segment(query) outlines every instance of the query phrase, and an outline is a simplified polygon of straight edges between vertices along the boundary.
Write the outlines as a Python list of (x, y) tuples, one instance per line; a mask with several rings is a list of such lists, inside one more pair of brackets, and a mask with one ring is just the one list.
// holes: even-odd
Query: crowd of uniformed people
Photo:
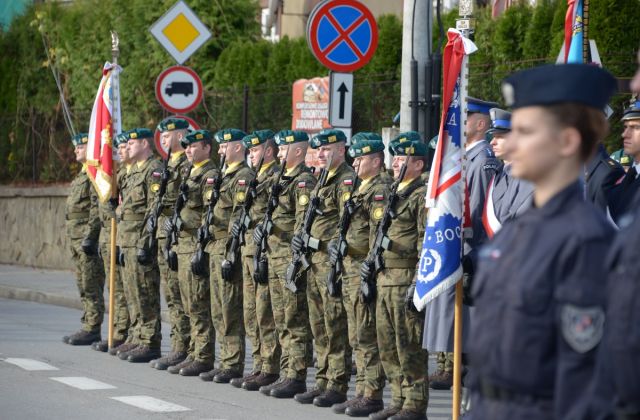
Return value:
[[(333, 409), (348, 416), (378, 419), (425, 419), (430, 389), (450, 389), (453, 381), (453, 287), (418, 312), (412, 302), (428, 211), (425, 206), (429, 145), (416, 132), (403, 132), (386, 145), (378, 133), (360, 132), (349, 140), (339, 129), (328, 129), (312, 135), (296, 130), (259, 130), (248, 134), (236, 129), (190, 131), (186, 119), (168, 118), (156, 126), (168, 158), (160, 160), (154, 152), (154, 132), (144, 127), (122, 132), (112, 142), (118, 153), (117, 196), (100, 204), (86, 173), (86, 133), (73, 137), (77, 161), (84, 165), (72, 183), (67, 205), (67, 228), (84, 310), (81, 330), (62, 340), (71, 345), (87, 345), (133, 363), (147, 362), (156, 369), (259, 392), (265, 395)], [(610, 158), (601, 143), (609, 131), (604, 109), (615, 89), (615, 78), (595, 66), (573, 64), (536, 67), (516, 73), (503, 82), (504, 100), (511, 113), (496, 103), (466, 98), (466, 187), (473, 234), (464, 237), (464, 385), (471, 392), (465, 407), (473, 419), (640, 419), (640, 178), (640, 102), (632, 101), (622, 116), (624, 149)], [(111, 218), (117, 219), (112, 347), (102, 338), (104, 273), (109, 273)], [(169, 353), (161, 355), (160, 300), (161, 289), (167, 303), (171, 327)], [(438, 370), (428, 373), (428, 352), (437, 353)], [(316, 364), (315, 387), (307, 389), (307, 369)], [(251, 343), (251, 369), (245, 369), (246, 339)], [(387, 381), (391, 391), (390, 405), (383, 406), (382, 394)], [(385, 167), (385, 148), (392, 154), (391, 168)], [(374, 243), (383, 228), (387, 244)], [(347, 399), (349, 384), (355, 387), (355, 398)]]

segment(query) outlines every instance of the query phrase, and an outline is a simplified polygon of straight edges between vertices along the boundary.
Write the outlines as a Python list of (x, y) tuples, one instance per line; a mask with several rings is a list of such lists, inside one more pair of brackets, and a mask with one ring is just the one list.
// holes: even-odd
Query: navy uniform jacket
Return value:
[(611, 193), (617, 181), (624, 176), (625, 172), (622, 166), (608, 156), (602, 145), (601, 145), (592, 160), (585, 166), (585, 178), (587, 186), (587, 199), (597, 205), (596, 206), (605, 211), (609, 203)]
[(632, 172), (635, 166), (632, 166), (628, 171), (624, 178), (613, 189), (611, 195), (611, 200), (609, 208), (614, 221), (618, 224), (621, 218), (634, 208), (630, 204), (633, 202), (634, 196), (640, 193), (640, 177), (636, 174), (635, 179)]
[(502, 165), (499, 160), (495, 157), (491, 147), (487, 141), (484, 140), (476, 142), (470, 150), (466, 152), (467, 160), (467, 166), (466, 181), (469, 192), (469, 203), (473, 232), (473, 237), (466, 243), (472, 248), (477, 246), (486, 240), (487, 236), (486, 232), (482, 223), (482, 216), (484, 208), (486, 191), (489, 183), (494, 175), (500, 172)]
[(481, 248), (478, 254), (478, 270), (471, 290), (476, 306), (468, 349), (471, 365), (470, 380), (473, 402), (473, 419), (583, 419), (581, 399), (592, 381), (597, 349), (602, 337), (604, 319), (606, 272), (604, 261), (607, 249), (614, 236), (614, 230), (603, 214), (590, 203), (584, 201), (582, 182), (576, 181), (553, 197), (541, 208), (531, 208), (502, 228), (490, 243)]

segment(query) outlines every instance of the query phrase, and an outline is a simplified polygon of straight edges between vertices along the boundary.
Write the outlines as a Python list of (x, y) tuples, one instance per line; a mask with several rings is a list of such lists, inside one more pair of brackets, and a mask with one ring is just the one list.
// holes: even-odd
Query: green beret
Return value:
[(127, 140), (138, 140), (151, 138), (155, 137), (152, 131), (146, 128), (136, 128), (126, 132), (127, 138)]
[(191, 144), (203, 141), (207, 144), (211, 144), (212, 138), (211, 133), (207, 130), (198, 130), (194, 131), (190, 131), (181, 141), (182, 148), (186, 148)]
[(233, 129), (224, 129), (219, 131), (215, 133), (214, 137), (216, 141), (221, 144), (236, 141), (242, 141), (247, 134), (241, 130), (232, 128)]
[(277, 145), (284, 145), (301, 142), (309, 142), (309, 137), (307, 133), (303, 131), (297, 130), (282, 130), (276, 133), (274, 138)]
[(88, 142), (88, 133), (79, 133), (75, 135), (74, 135), (71, 140), (75, 148), (75, 146), (86, 145)]
[(122, 144), (126, 144), (128, 140), (127, 134), (128, 132), (126, 131), (121, 132), (121, 133), (116, 135), (114, 139), (113, 144), (116, 148), (120, 146)]
[(428, 151), (428, 146), (420, 141), (406, 141), (404, 142), (392, 142), (389, 147), (390, 153), (394, 156), (426, 156)]
[(407, 132), (403, 132), (401, 133), (390, 142), (393, 143), (403, 143), (409, 141), (415, 142), (419, 142), (421, 141), (421, 137), (419, 133), (414, 131), (409, 131)]
[(384, 151), (385, 147), (383, 142), (381, 136), (376, 133), (360, 132), (353, 136), (351, 140), (351, 145), (348, 151), (349, 155), (353, 158), (355, 158)]
[(179, 118), (170, 117), (163, 120), (159, 123), (157, 127), (158, 131), (162, 132), (166, 132), (171, 131), (182, 129), (189, 129), (189, 123), (185, 119)]
[(258, 130), (246, 136), (242, 139), (244, 146), (248, 149), (263, 144), (274, 137), (274, 131), (267, 129), (263, 130)]
[(339, 142), (346, 142), (346, 137), (345, 133), (341, 130), (337, 129), (325, 129), (316, 134), (311, 138), (310, 142), (310, 146), (314, 149), (318, 148), (324, 145), (328, 145), (333, 144)]

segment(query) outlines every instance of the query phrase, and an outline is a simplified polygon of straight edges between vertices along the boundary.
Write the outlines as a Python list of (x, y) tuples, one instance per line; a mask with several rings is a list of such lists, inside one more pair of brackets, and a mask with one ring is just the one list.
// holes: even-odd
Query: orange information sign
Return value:
[(292, 129), (305, 131), (310, 134), (316, 133), (326, 128), (331, 128), (329, 121), (329, 77), (317, 77), (312, 79), (302, 79), (295, 81), (293, 85), (292, 104)]

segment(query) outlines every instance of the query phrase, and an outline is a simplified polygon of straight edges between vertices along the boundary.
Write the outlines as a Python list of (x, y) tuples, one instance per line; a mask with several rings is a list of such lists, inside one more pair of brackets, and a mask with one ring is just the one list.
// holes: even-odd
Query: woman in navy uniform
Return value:
[(603, 334), (606, 291), (605, 257), (615, 232), (602, 213), (584, 199), (584, 186), (579, 178), (584, 164), (592, 155), (598, 140), (606, 136), (607, 123), (602, 110), (615, 89), (615, 79), (607, 72), (594, 66), (575, 64), (563, 64), (538, 67), (513, 74), (502, 83), (506, 103), (513, 108), (511, 137), (507, 143), (513, 176), (532, 182), (535, 188), (532, 207), (499, 231), (491, 242), (479, 250), (476, 274), (472, 289), (476, 310), (469, 348), (472, 403), (471, 418), (476, 419), (583, 419), (588, 408), (584, 396), (592, 382), (597, 350)]

